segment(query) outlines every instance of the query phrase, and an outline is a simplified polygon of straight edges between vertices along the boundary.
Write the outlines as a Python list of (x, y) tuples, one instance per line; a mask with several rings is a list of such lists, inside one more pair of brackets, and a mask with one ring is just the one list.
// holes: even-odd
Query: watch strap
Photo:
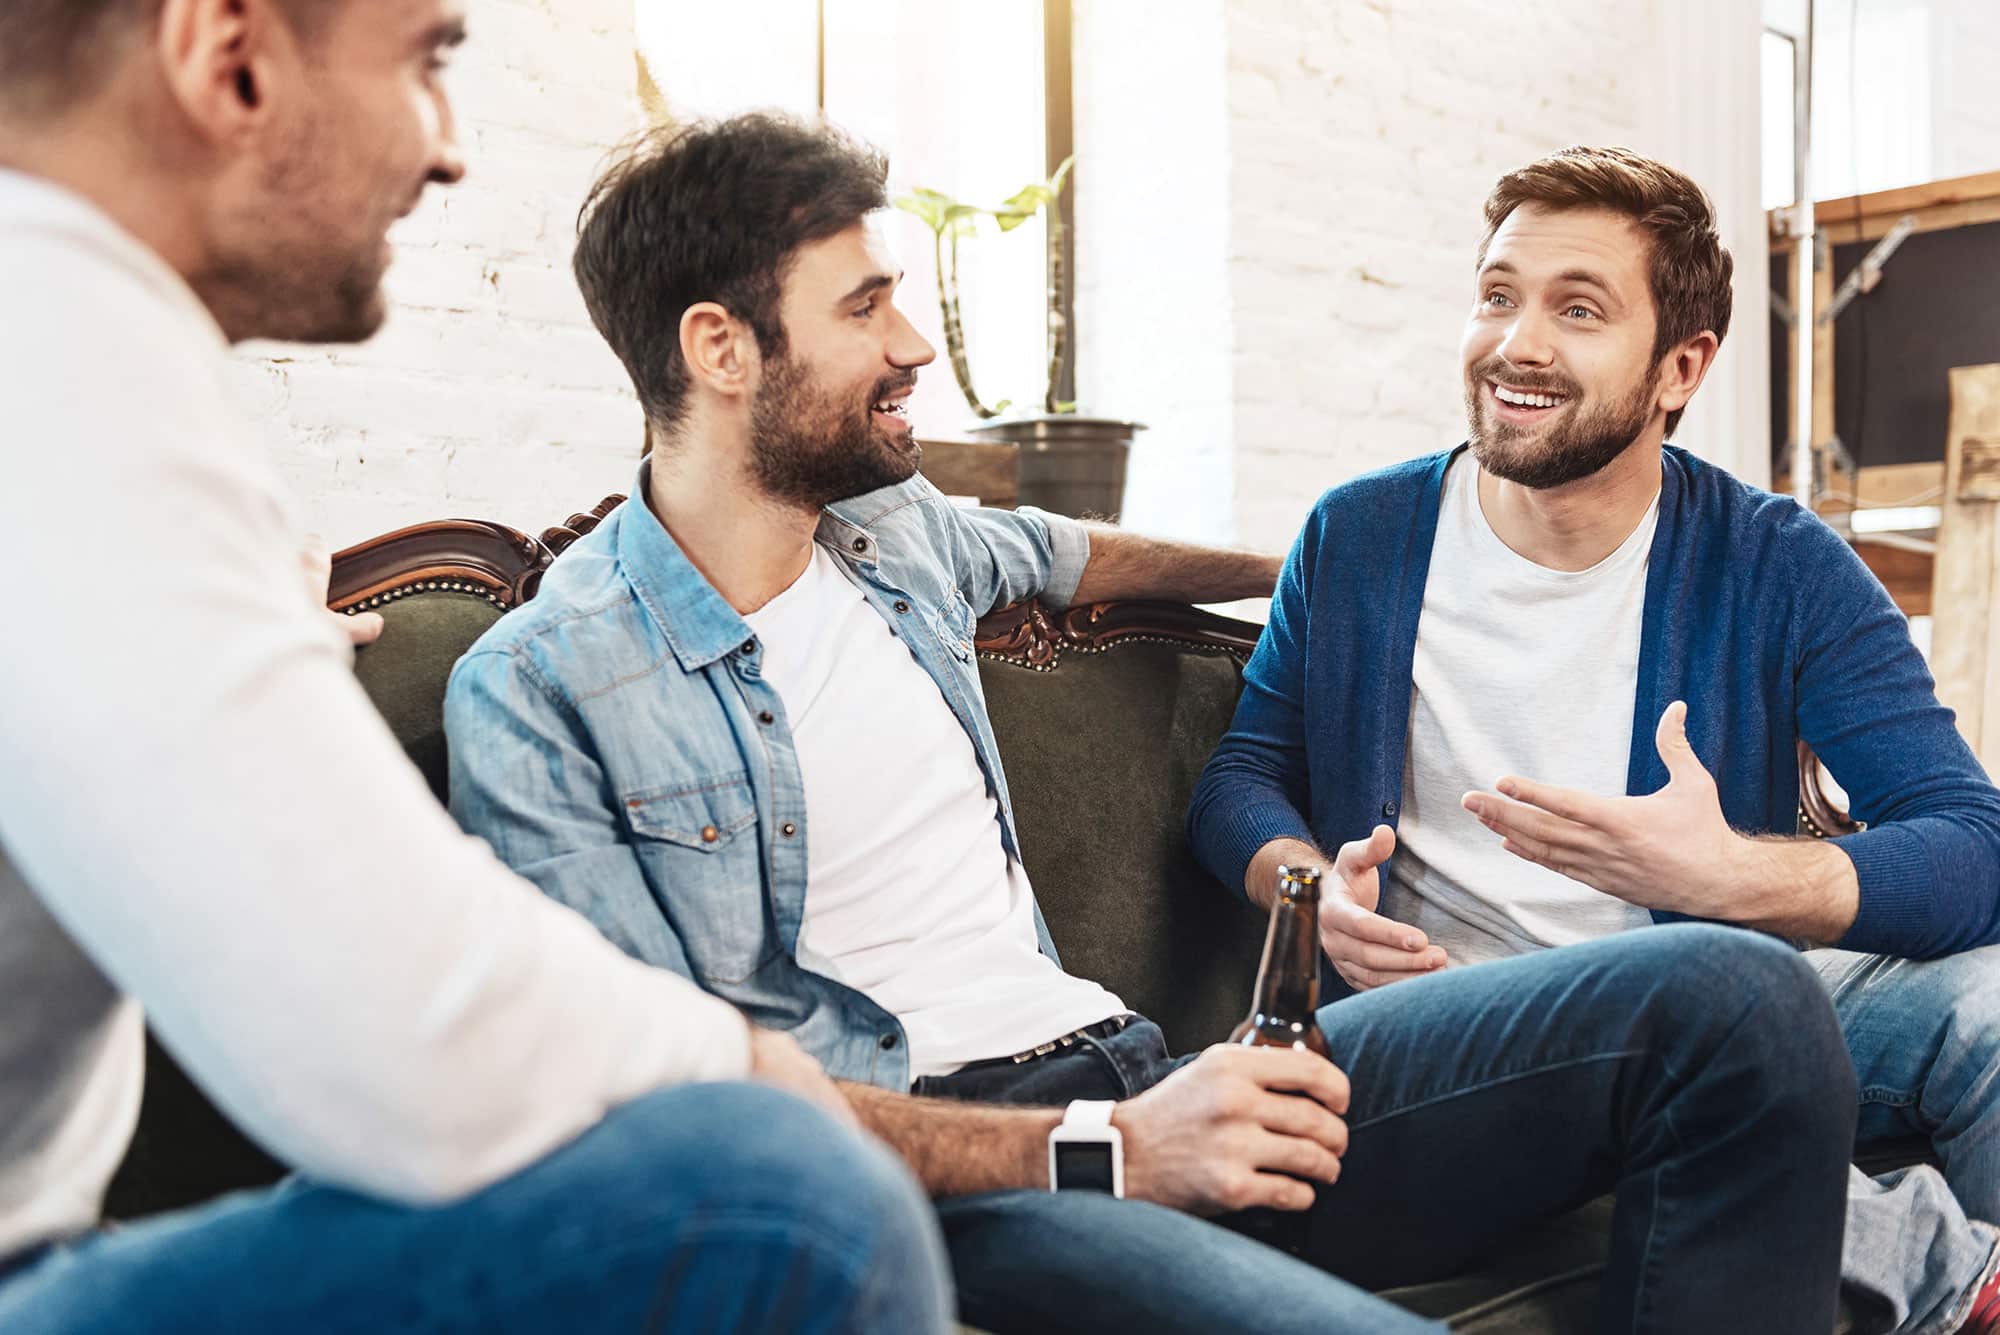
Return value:
[(1115, 1101), (1105, 1100), (1079, 1100), (1068, 1103), (1062, 1122), (1063, 1126), (1088, 1128), (1101, 1127), (1110, 1127), (1113, 1113), (1117, 1105)]

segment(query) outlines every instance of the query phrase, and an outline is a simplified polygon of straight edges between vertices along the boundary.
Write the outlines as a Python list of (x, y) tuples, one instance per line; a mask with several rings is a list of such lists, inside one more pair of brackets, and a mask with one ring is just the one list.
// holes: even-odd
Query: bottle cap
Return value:
[(1280, 886), (1290, 883), (1316, 886), (1322, 877), (1322, 871), (1318, 866), (1300, 867), (1293, 867), (1281, 865), (1277, 873)]

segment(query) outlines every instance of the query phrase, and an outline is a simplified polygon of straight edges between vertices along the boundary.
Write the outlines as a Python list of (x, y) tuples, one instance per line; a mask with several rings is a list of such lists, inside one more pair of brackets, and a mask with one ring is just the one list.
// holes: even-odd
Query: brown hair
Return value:
[(725, 120), (650, 131), (633, 140), (593, 187), (580, 212), (573, 270), (588, 311), (598, 330), (626, 367), (650, 423), (671, 431), (684, 416), (691, 378), (679, 348), (683, 312), (699, 302), (716, 302), (749, 326), (763, 358), (780, 358), (788, 348), (780, 311), (781, 284), (798, 247), (835, 235), (886, 205), (887, 160), (873, 149), (830, 126), (760, 111)]
[[(1477, 254), (1481, 265), (1494, 234), (1512, 212), (1526, 203), (1557, 210), (1601, 208), (1628, 216), (1650, 237), (1649, 285), (1657, 319), (1652, 360), (1706, 330), (1714, 333), (1719, 343), (1726, 336), (1732, 309), (1733, 257), (1721, 243), (1712, 201), (1692, 179), (1672, 168), (1624, 148), (1575, 146), (1560, 151), (1500, 177), (1483, 208), (1488, 228)], [(1665, 429), (1670, 436), (1680, 420), (1682, 409), (1669, 414)]]
[[(98, 92), (123, 50), (122, 44), (142, 35), (158, 21), (162, 0), (0, 0), (0, 111), (31, 122), (65, 112)], [(309, 40), (317, 36), (335, 0), (277, 0), (277, 7), (298, 34)]]

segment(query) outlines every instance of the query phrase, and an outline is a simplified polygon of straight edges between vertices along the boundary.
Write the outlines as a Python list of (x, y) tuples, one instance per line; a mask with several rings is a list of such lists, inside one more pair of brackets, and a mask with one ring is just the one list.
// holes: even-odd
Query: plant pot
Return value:
[(1019, 450), (1019, 503), (1074, 517), (1116, 519), (1122, 508), (1128, 451), (1137, 431), (1145, 429), (1143, 423), (1065, 413), (984, 421), (969, 428), (970, 434), (984, 439), (1015, 444)]

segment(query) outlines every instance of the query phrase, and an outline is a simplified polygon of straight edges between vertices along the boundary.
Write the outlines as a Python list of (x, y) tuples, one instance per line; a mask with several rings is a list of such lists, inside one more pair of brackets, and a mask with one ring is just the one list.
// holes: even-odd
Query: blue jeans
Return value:
[(936, 1224), (912, 1178), (893, 1157), (798, 1100), (757, 1084), (682, 1086), (636, 1100), (542, 1161), (468, 1199), (435, 1208), (406, 1208), (300, 1180), (61, 1244), (0, 1282), (0, 1329), (11, 1335), (192, 1335), (217, 1331), (384, 1332), (618, 1332), (663, 1331), (935, 1332), (948, 1329), (949, 1298)]
[(1850, 1184), (1844, 1275), (1863, 1330), (1899, 1330), (1924, 1335), (1957, 1330), (1980, 1283), (1994, 1272), (2000, 1215), (2000, 947), (1987, 947), (1930, 962), (1819, 949), (1806, 955), (1829, 991), (1859, 1078), (1859, 1143), (1920, 1136), (1928, 1139), (1944, 1168), (1916, 1167), (1871, 1180), (1856, 1169)]
[[(1307, 1227), (1307, 1260), (1366, 1289), (1440, 1280), (1477, 1264), (1535, 1224), (1615, 1190), (1612, 1250), (1601, 1287), (1599, 1329), (1677, 1335), (1701, 1331), (1823, 1335), (1835, 1325), (1847, 1165), (1854, 1138), (1853, 1072), (1824, 989), (1796, 951), (1745, 931), (1685, 924), (1435, 975), (1338, 1001), (1319, 1013), (1332, 1052), (1352, 1079), (1351, 1142), (1339, 1183), (1321, 1190)], [(1258, 1329), (1381, 1332), (1431, 1328), (1399, 1313), (1361, 1308), (1354, 1290), (1312, 1281), (1305, 1265), (1208, 1222), (1081, 1193), (1041, 1194), (1035, 1209), (1010, 1192), (940, 1204), (965, 1319), (997, 1331), (1060, 1327), (1083, 1305), (1106, 1313), (1106, 1323), (1172, 1331), (1242, 1327), (1251, 1311)], [(1026, 1064), (990, 1063), (918, 1083), (917, 1093), (1020, 1103), (1130, 1097), (1178, 1068), (1155, 1027), (1143, 1022)]]

